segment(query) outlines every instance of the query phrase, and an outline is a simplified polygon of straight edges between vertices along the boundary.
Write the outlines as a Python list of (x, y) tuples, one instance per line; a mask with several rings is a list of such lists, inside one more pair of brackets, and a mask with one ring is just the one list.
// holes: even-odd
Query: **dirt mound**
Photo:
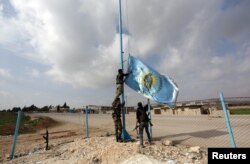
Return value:
[(38, 148), (27, 155), (17, 158), (10, 163), (102, 163), (106, 164), (115, 163), (120, 163), (124, 164), (133, 163), (171, 163), (207, 163), (207, 150), (201, 150), (198, 152), (190, 152), (188, 147), (184, 146), (166, 146), (162, 145), (161, 141), (157, 141), (152, 145), (148, 145), (144, 148), (139, 147), (138, 141), (136, 142), (119, 143), (115, 142), (115, 138), (113, 136), (109, 137), (94, 137), (85, 139), (83, 138), (77, 138), (73, 140), (68, 140), (59, 144), (51, 145), (51, 149), (48, 151)]
[(42, 130), (46, 128), (47, 127), (51, 127), (49, 128), (54, 127), (60, 125), (61, 123), (52, 119), (53, 118), (45, 117), (39, 117), (35, 118), (32, 118), (38, 121), (37, 122), (35, 126), (35, 129), (38, 130)]

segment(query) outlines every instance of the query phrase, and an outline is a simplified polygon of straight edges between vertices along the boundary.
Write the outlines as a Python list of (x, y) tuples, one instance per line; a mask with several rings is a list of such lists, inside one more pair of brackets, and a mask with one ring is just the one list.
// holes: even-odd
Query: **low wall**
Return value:
[[(155, 115), (184, 115), (195, 116), (208, 115), (206, 114), (201, 114), (201, 110), (200, 108), (196, 109), (189, 109), (185, 108), (184, 110), (178, 109), (170, 109), (162, 108), (164, 109), (160, 108), (154, 108), (152, 114)], [(216, 117), (225, 115), (223, 114), (223, 110), (209, 109), (210, 115), (210, 116), (214, 116)], [(229, 111), (228, 113), (230, 114)]]

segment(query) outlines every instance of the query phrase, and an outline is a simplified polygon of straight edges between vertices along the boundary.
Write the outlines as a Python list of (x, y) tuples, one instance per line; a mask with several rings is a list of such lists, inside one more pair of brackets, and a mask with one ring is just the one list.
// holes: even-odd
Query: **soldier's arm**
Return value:
[(123, 73), (123, 76), (127, 76), (132, 72), (127, 72), (129, 73)]

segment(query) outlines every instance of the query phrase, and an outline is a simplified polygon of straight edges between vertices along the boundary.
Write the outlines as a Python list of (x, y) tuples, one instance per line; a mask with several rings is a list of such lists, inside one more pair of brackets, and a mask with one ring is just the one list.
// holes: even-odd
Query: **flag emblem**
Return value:
[(130, 56), (128, 62), (128, 71), (131, 73), (126, 77), (125, 82), (129, 87), (142, 94), (146, 97), (154, 100), (158, 102), (166, 104), (171, 107), (174, 107), (177, 98), (178, 92), (178, 88), (177, 86), (172, 79), (166, 76), (164, 76), (160, 74), (156, 71), (143, 63), (143, 62), (136, 58), (132, 56)]

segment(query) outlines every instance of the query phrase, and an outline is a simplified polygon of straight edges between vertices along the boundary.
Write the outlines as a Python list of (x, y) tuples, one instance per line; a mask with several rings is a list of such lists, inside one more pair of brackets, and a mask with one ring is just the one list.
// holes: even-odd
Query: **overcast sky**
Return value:
[[(62, 105), (66, 101), (70, 107), (79, 107), (90, 104), (105, 105), (111, 105), (115, 91), (115, 77), (120, 64), (120, 54), (118, 26), (118, 0), (0, 0), (0, 109), (9, 108), (16, 106), (29, 106), (33, 104), (39, 107), (46, 105)], [(221, 90), (226, 97), (250, 96), (250, 0), (244, 0), (132, 0), (122, 0), (124, 39), (124, 61), (130, 53), (155, 69), (162, 74), (172, 77), (179, 86), (179, 95), (178, 100), (190, 100), (212, 98), (218, 97)], [(144, 97), (125, 86), (128, 105), (135, 105), (139, 101), (147, 102)]]

